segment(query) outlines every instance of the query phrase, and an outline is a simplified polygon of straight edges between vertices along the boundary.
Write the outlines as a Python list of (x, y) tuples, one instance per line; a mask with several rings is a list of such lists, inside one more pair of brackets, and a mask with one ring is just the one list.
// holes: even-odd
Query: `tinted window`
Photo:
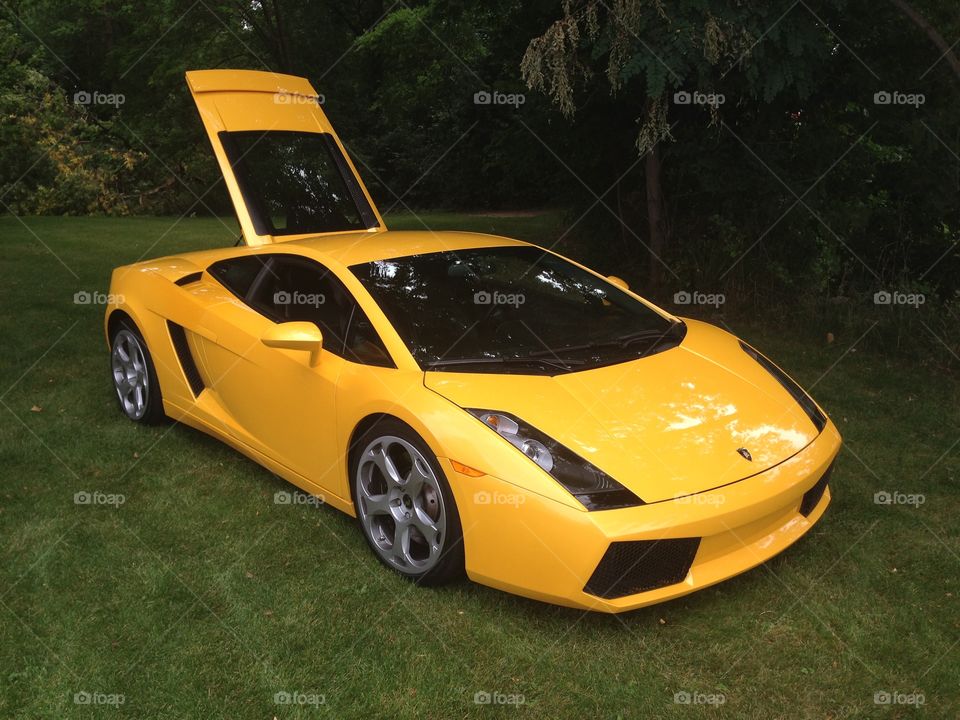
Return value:
[(283, 255), (271, 255), (269, 263), (248, 294), (247, 301), (252, 308), (276, 322), (306, 321), (316, 324), (323, 334), (323, 343), (326, 350), (356, 362), (388, 366), (394, 366), (380, 339), (349, 292), (335, 275), (318, 263), (297, 256)]
[(246, 296), (255, 279), (263, 268), (269, 256), (249, 256), (220, 261), (210, 266), (207, 271), (229, 290), (242, 299)]
[(349, 360), (363, 364), (385, 367), (396, 367), (378, 334), (361, 308), (354, 301), (353, 313), (347, 333), (345, 352), (345, 357)]
[(628, 360), (677, 345), (683, 337), (684, 325), (670, 321), (617, 287), (560, 258), (533, 247), (515, 246), (429, 254), (376, 261), (350, 267), (381, 307), (422, 367), (451, 370), (498, 372), (561, 372)]
[(303, 234), (367, 229), (377, 224), (369, 205), (339, 148), (329, 134), (280, 131), (245, 131), (241, 132), (222, 132), (219, 136), (233, 168), (258, 234), (280, 235)]

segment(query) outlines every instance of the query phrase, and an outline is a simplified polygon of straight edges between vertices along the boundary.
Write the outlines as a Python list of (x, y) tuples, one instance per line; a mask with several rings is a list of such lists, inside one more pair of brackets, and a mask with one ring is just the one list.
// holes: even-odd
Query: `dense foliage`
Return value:
[[(383, 209), (565, 209), (580, 256), (652, 281), (662, 297), (681, 289), (725, 293), (730, 302), (817, 299), (834, 308), (867, 306), (876, 291), (919, 292), (953, 316), (960, 286), (960, 255), (957, 251), (960, 127), (955, 109), (960, 79), (955, 53), (944, 51), (960, 31), (954, 5), (943, 0), (868, 2), (861, 0), (748, 3), (713, 0), (492, 0), (488, 2), (348, 0), (296, 3), (283, 0), (133, 3), (128, 0), (27, 0), (0, 7), (0, 210), (23, 214), (94, 213), (208, 214), (230, 211), (183, 80), (185, 69), (210, 67), (266, 68), (307, 75), (326, 99), (326, 108)], [(481, 92), (495, 93), (491, 103), (476, 102)]]

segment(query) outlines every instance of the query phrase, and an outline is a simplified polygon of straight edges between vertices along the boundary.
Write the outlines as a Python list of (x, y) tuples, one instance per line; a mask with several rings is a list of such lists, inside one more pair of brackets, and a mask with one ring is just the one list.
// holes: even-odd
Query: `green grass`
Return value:
[[(74, 305), (75, 291), (106, 291), (111, 267), (135, 260), (232, 242), (234, 223), (206, 219), (119, 219), (26, 219), (0, 218), (3, 254), (0, 437), (2, 570), (0, 596), (0, 716), (22, 718), (118, 716), (141, 718), (401, 717), (654, 718), (954, 718), (960, 715), (958, 488), (960, 460), (960, 382), (922, 367), (850, 349), (859, 331), (826, 346), (820, 337), (795, 336), (789, 320), (779, 327), (730, 322), (808, 385), (838, 424), (847, 441), (834, 476), (835, 503), (809, 536), (772, 562), (726, 583), (673, 602), (617, 617), (582, 613), (523, 600), (466, 582), (439, 590), (417, 589), (379, 566), (350, 520), (328, 507), (274, 505), (273, 494), (288, 485), (216, 441), (183, 426), (140, 428), (118, 414), (109, 384), (100, 306)], [(499, 232), (550, 243), (558, 225), (556, 216), (501, 218), (428, 215), (430, 225)], [(875, 706), (877, 691), (923, 692), (923, 708)], [(920, 508), (874, 504), (875, 491), (924, 493)], [(125, 696), (119, 708), (76, 706), (73, 694), (84, 691)], [(74, 494), (83, 490), (125, 495), (120, 507), (75, 505)], [(715, 708), (674, 703), (675, 692), (723, 693), (726, 703)], [(278, 691), (323, 695), (324, 705), (297, 707), (273, 703)], [(521, 707), (474, 704), (480, 690), (524, 696)], [(418, 219), (408, 216), (392, 224), (413, 227)]]

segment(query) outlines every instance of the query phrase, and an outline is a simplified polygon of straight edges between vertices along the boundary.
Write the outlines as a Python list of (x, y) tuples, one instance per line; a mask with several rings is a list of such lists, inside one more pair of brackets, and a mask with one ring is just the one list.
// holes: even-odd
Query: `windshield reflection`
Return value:
[(531, 246), (508, 246), (429, 254), (375, 261), (350, 267), (384, 311), (419, 364), (426, 369), (468, 372), (515, 372), (556, 374), (633, 359), (677, 345), (682, 338), (682, 327), (655, 312), (619, 288), (550, 253)]

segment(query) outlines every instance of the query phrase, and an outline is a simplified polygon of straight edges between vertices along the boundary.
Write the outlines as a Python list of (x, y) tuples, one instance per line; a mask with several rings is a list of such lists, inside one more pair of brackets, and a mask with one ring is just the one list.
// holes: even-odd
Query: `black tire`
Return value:
[[(155, 367), (146, 343), (138, 328), (127, 318), (118, 322), (112, 331), (110, 340), (111, 354), (111, 377), (120, 409), (129, 420), (147, 425), (161, 424), (166, 418), (163, 408), (162, 396)], [(134, 383), (145, 397), (142, 403), (137, 403), (137, 388), (130, 388), (129, 383)], [(132, 367), (123, 361), (123, 354), (132, 359)], [(138, 352), (142, 361), (135, 357)], [(125, 379), (129, 385), (122, 385)], [(121, 347), (118, 351), (118, 342)]]
[[(350, 453), (350, 483), (360, 529), (378, 560), (391, 569), (419, 585), (436, 586), (456, 581), (465, 577), (462, 528), (456, 504), (448, 482), (434, 454), (423, 440), (410, 427), (396, 419), (388, 418), (379, 421), (355, 440)], [(404, 485), (391, 485), (383, 475), (379, 465), (371, 459), (379, 448), (389, 455), (399, 477), (404, 480)], [(412, 528), (408, 534), (409, 553), (398, 559), (393, 551), (396, 542), (385, 548), (391, 522), (393, 526), (393, 542), (397, 540), (399, 530), (405, 525)], [(418, 458), (411, 454), (409, 471), (405, 466), (401, 455), (414, 448), (432, 473), (432, 479), (424, 476), (423, 468), (415, 469)], [(400, 503), (384, 511), (375, 498), (391, 498)], [(444, 518), (438, 542), (432, 542), (426, 535), (441, 526), (440, 517)], [(416, 496), (404, 493), (404, 487), (412, 487), (417, 481), (421, 484)], [(420, 523), (425, 513), (434, 524)], [(423, 553), (428, 554), (421, 565), (415, 564)], [(371, 497), (370, 488), (384, 491)], [(396, 518), (406, 511), (407, 520)], [(437, 510), (437, 491), (441, 502)], [(405, 506), (406, 499), (410, 500), (411, 506)]]

